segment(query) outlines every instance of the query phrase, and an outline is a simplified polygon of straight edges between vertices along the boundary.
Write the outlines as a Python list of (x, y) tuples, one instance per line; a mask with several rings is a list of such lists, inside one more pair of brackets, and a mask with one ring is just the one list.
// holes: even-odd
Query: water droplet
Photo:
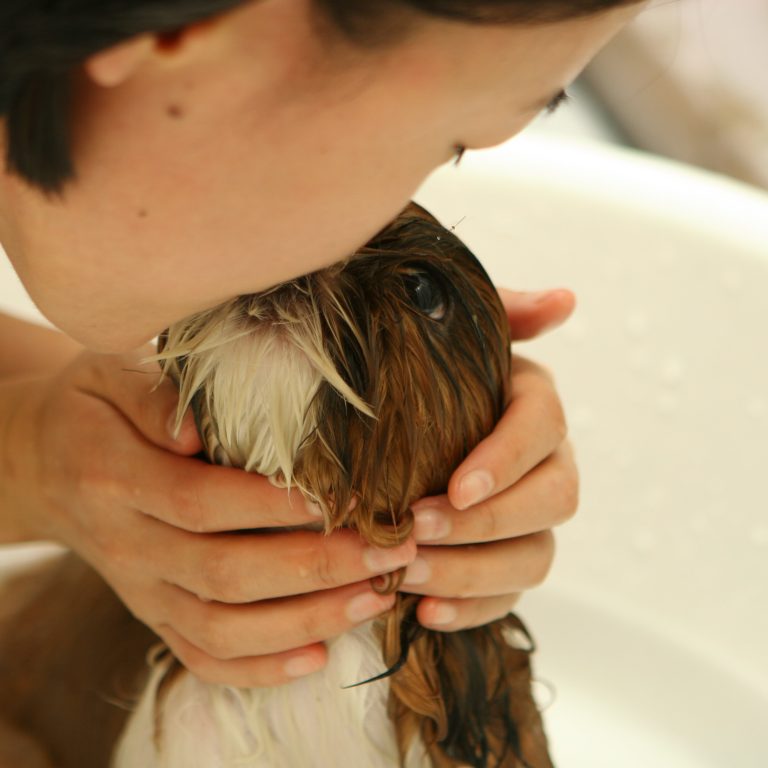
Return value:
[(531, 692), (540, 712), (546, 711), (555, 701), (557, 697), (557, 690), (552, 682), (547, 680), (536, 678), (531, 679)]
[(685, 364), (679, 357), (668, 357), (664, 361), (660, 371), (660, 377), (662, 382), (669, 385), (678, 385), (684, 377), (685, 371)]

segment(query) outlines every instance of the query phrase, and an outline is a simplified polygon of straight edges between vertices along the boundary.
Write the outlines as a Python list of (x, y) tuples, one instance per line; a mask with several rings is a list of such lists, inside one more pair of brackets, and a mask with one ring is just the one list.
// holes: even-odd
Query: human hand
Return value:
[[(546, 577), (554, 556), (554, 539), (551, 528), (569, 519), (577, 510), (578, 478), (571, 448), (566, 440), (565, 418), (552, 378), (546, 370), (513, 352), (511, 402), (492, 434), (479, 444), (453, 474), (446, 495), (421, 500), (413, 506), (418, 557), (407, 570), (403, 591), (424, 595), (417, 608), (418, 621), (429, 628), (449, 631), (482, 625), (508, 614), (521, 592), (539, 584)], [(512, 341), (532, 338), (564, 322), (574, 310), (575, 298), (569, 291), (561, 290), (535, 294), (518, 293), (502, 289), (500, 293), (509, 317)]]
[(177, 405), (176, 387), (166, 379), (156, 390), (158, 368), (140, 362), (152, 349), (129, 356), (80, 355), (62, 374), (12, 390), (17, 402), (8, 425), (8, 443), (16, 446), (9, 472), (5, 473), (1, 506), (13, 507), (26, 527), (25, 536), (57, 540), (72, 548), (101, 574), (135, 616), (161, 636), (184, 665), (204, 681), (242, 686), (276, 685), (322, 668), (328, 656), (323, 642), (392, 607), (395, 597), (376, 594), (369, 585), (372, 575), (395, 571), (415, 558), (414, 541), (389, 550), (369, 549), (354, 532), (261, 531), (257, 534), (231, 532), (257, 528), (268, 529), (320, 521), (298, 493), (288, 494), (257, 475), (205, 463), (193, 457), (202, 447), (192, 418), (188, 415), (176, 440), (168, 427)]

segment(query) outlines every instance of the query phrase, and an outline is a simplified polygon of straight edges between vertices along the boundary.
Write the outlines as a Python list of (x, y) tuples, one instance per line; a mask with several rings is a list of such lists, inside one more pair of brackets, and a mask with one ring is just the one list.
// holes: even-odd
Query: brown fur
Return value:
[[(357, 530), (368, 543), (392, 547), (407, 538), (414, 524), (410, 504), (422, 496), (445, 492), (452, 471), (475, 445), (490, 432), (507, 402), (510, 360), (507, 318), (497, 294), (481, 266), (463, 244), (418, 206), (413, 205), (348, 261), (279, 286), (265, 294), (236, 300), (226, 315), (239, 318), (238, 335), (267, 322), (288, 343), (300, 340), (306, 326), (319, 322), (325, 355), (369, 410), (355, 409), (330, 381), (323, 382), (306, 411), (314, 410), (316, 424), (294, 456), (292, 483), (323, 506), (327, 530), (346, 526)], [(396, 725), (403, 758), (415, 734), (421, 734), (436, 768), (467, 764), (512, 768), (528, 764), (542, 768), (550, 765), (540, 719), (531, 695), (528, 651), (510, 647), (505, 633), (522, 626), (512, 615), (488, 627), (454, 635), (423, 631), (413, 640), (405, 666), (392, 676), (390, 714)], [(217, 430), (217, 417), (203, 383), (192, 401), (208, 453), (213, 462), (236, 453)], [(395, 607), (381, 624), (383, 657), (390, 666), (401, 656), (402, 622), (413, 620), (416, 597), (400, 593)], [(407, 286), (414, 275), (428, 275), (444, 299), (443, 317), (433, 318), (416, 308)], [(447, 743), (451, 730), (465, 726), (463, 715), (490, 701), (480, 726), (484, 733), (463, 746)], [(177, 380), (195, 376), (195, 352), (177, 357), (165, 350), (165, 369)], [(171, 338), (183, 339), (188, 350), (202, 330), (197, 316), (172, 329)], [(468, 658), (488, 677), (481, 692), (467, 674)], [(396, 591), (402, 574), (375, 583), (378, 591)], [(520, 748), (509, 745), (509, 721), (519, 726)], [(482, 758), (481, 741), (487, 741), (488, 754)]]
[(6, 582), (0, 591), (0, 717), (9, 733), (14, 730), (18, 747), (26, 740), (24, 761), (13, 762), (7, 753), (11, 738), (0, 740), (0, 768), (106, 768), (116, 739), (129, 715), (128, 708), (140, 695), (147, 651), (159, 639), (134, 618), (94, 571), (74, 555), (62, 555), (33, 568)]
[[(508, 400), (509, 344), (506, 316), (490, 281), (469, 251), (420, 207), (412, 206), (349, 261), (276, 288), (258, 297), (243, 297), (232, 302), (247, 329), (255, 323), (282, 322), (294, 315), (299, 330), (308, 295), (321, 323), (323, 347), (346, 383), (369, 407), (368, 412), (352, 406), (326, 381), (315, 394), (316, 426), (301, 445), (294, 461), (294, 484), (322, 504), (328, 530), (343, 526), (357, 529), (368, 542), (391, 547), (406, 538), (414, 525), (410, 503), (425, 495), (443, 492), (455, 466), (493, 427)], [(87, 565), (68, 555), (6, 585), (0, 609), (0, 712), (18, 750), (27, 749), (28, 765), (43, 768), (104, 768), (127, 715), (120, 705), (136, 699), (144, 677), (146, 652), (158, 638), (136, 621)], [(391, 677), (389, 709), (403, 755), (417, 734), (424, 740), (435, 768), (472, 764), (491, 768), (550, 767), (540, 716), (531, 697), (529, 650), (507, 642), (510, 630), (523, 628), (516, 616), (509, 616), (487, 627), (456, 633), (413, 631), (405, 665)], [(383, 662), (393, 666), (402, 654), (403, 628), (411, 627), (417, 597), (399, 592), (395, 607), (380, 623)], [(414, 304), (412, 278), (427, 273), (444, 297), (444, 317), (429, 317)], [(202, 391), (192, 402), (211, 460), (221, 460), (223, 447), (216, 431), (216, 414), (208, 412)], [(454, 739), (482, 709), (482, 733), (461, 744)], [(183, 376), (191, 360), (168, 355), (163, 365), (176, 380)], [(402, 573), (377, 584), (382, 591), (395, 591), (400, 585)], [(507, 743), (509, 722), (515, 723), (519, 747)], [(247, 314), (255, 299), (259, 301), (258, 320)], [(161, 691), (173, 686), (176, 674), (168, 674)], [(487, 742), (488, 756), (481, 759), (478, 743)], [(24, 734), (32, 734), (43, 750), (32, 747)], [(200, 324), (206, 313), (185, 322)]]

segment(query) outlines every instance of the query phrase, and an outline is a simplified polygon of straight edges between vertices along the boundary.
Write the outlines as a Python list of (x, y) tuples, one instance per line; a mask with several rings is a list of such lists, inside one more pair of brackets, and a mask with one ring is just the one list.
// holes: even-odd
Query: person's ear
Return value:
[(222, 21), (228, 20), (227, 14), (211, 19), (206, 19), (163, 33), (145, 33), (128, 39), (94, 54), (87, 59), (84, 64), (85, 73), (94, 83), (103, 87), (114, 87), (122, 84), (131, 78), (144, 64), (157, 57), (167, 60), (173, 56), (183, 55), (199, 47), (190, 44), (200, 42), (210, 45), (221, 38), (215, 34), (223, 25)]
[(120, 85), (131, 77), (136, 71), (152, 54), (157, 44), (157, 38), (151, 34), (142, 34), (101, 51), (91, 56), (85, 61), (84, 68), (86, 73), (93, 82), (104, 87), (112, 87)]

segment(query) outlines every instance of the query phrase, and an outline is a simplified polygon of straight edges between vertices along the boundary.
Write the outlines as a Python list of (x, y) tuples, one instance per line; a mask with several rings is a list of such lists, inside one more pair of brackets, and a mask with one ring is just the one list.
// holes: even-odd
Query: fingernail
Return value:
[(559, 293), (564, 293), (565, 289), (550, 289), (542, 291), (532, 292), (524, 294), (524, 300), (533, 305), (537, 305), (542, 303)]
[(431, 612), (431, 621), (428, 623), (435, 625), (445, 625), (454, 622), (458, 616), (458, 611), (453, 605), (444, 603), (439, 603), (434, 606)]
[(346, 615), (349, 621), (356, 624), (373, 618), (392, 607), (395, 600), (395, 595), (381, 595), (371, 592), (365, 592), (350, 600), (346, 608)]
[(458, 492), (459, 496), (458, 505), (459, 509), (465, 509), (478, 503), (490, 496), (494, 488), (494, 482), (490, 473), (485, 470), (476, 470), (466, 475), (460, 482)]
[(422, 509), (414, 509), (414, 537), (417, 542), (426, 542), (444, 538), (450, 534), (451, 530), (451, 522), (449, 517), (436, 509), (427, 507)]
[(398, 547), (383, 549), (385, 548), (368, 547), (363, 554), (363, 559), (367, 568), (373, 573), (379, 574), (389, 572), (408, 564), (414, 559), (414, 548), (412, 544), (407, 543)]
[(296, 678), (308, 675), (320, 670), (323, 666), (323, 661), (316, 656), (297, 656), (286, 662), (284, 666), (284, 673), (290, 677)]
[(544, 302), (553, 292), (552, 290), (543, 290), (545, 291), (532, 292), (526, 297), (531, 304), (539, 304)]
[(427, 561), (420, 557), (418, 557), (407, 567), (403, 583), (405, 585), (416, 585), (426, 583), (431, 577), (432, 573), (431, 568)]

